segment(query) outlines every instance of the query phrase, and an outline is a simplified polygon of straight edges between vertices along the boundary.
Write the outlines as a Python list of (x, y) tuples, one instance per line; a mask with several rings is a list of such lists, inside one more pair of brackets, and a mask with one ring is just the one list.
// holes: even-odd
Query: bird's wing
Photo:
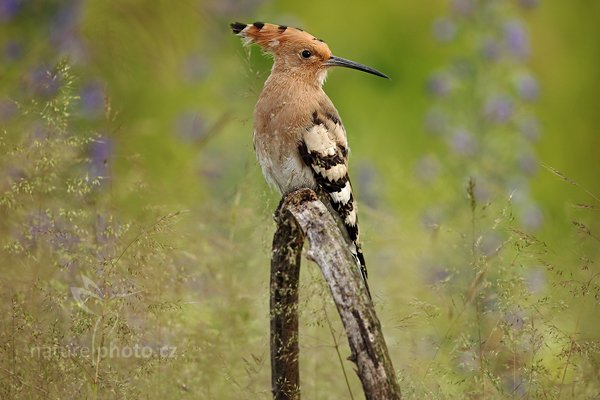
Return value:
[(335, 110), (313, 112), (311, 122), (303, 132), (299, 146), (300, 155), (308, 167), (312, 169), (316, 181), (320, 188), (329, 195), (332, 208), (338, 213), (353, 244), (351, 250), (360, 266), (360, 271), (368, 291), (366, 266), (359, 241), (359, 233), (357, 211), (348, 174), (348, 147), (345, 130), (340, 119)]

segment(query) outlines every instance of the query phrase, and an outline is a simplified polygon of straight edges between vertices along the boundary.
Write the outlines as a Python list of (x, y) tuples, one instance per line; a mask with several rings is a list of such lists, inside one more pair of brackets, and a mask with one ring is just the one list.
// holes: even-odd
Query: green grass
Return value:
[[(271, 63), (254, 48), (249, 55), (228, 31), (228, 22), (262, 20), (301, 26), (327, 40), (335, 54), (369, 64), (392, 76), (389, 82), (346, 71), (333, 71), (325, 87), (343, 117), (352, 149), (351, 172), (358, 194), (364, 245), (376, 307), (405, 398), (412, 399), (592, 399), (600, 396), (598, 243), (600, 239), (597, 140), (597, 52), (593, 5), (541, 3), (527, 12), (512, 3), (477, 2), (504, 5), (483, 19), (455, 16), (440, 1), (430, 5), (382, 3), (360, 6), (336, 4), (277, 2), (131, 2), (23, 2), (14, 14), (1, 14), (0, 47), (6, 56), (0, 65), (0, 397), (4, 399), (203, 398), (209, 399), (270, 398), (268, 279), (273, 222), (271, 216), (279, 198), (264, 185), (251, 145), (252, 109)], [(300, 294), (300, 365), (303, 398), (316, 399), (361, 398), (361, 385), (354, 373), (344, 332), (317, 265), (303, 261)], [(486, 65), (477, 58), (478, 39), (501, 33), (504, 21), (516, 18), (530, 29), (531, 59)], [(453, 149), (453, 132), (427, 134), (423, 121), (431, 106), (448, 114), (450, 127), (461, 125), (483, 143), (467, 156)], [(507, 124), (496, 124), (481, 113), (488, 95), (498, 90), (511, 96), (515, 112)], [(453, 74), (458, 89), (447, 96), (430, 97), (426, 90), (429, 75), (441, 70)], [(523, 72), (538, 77), (541, 89), (539, 103), (520, 100), (513, 83)], [(430, 38), (431, 23), (442, 15), (458, 23), (459, 35), (445, 45)], [(519, 117), (537, 116), (543, 133), (536, 143), (517, 136)], [(537, 173), (525, 173), (517, 158), (523, 148), (534, 155)], [(540, 207), (543, 225), (527, 224), (538, 219), (531, 206)], [(460, 75), (471, 61), (477, 73)], [(579, 26), (585, 33), (572, 40)]]

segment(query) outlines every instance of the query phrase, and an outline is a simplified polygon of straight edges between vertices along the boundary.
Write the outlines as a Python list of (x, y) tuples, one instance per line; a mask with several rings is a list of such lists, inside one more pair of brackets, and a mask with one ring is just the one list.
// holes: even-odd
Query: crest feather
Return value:
[(285, 25), (281, 25), (258, 22), (251, 24), (247, 24), (237, 22), (230, 24), (233, 33), (243, 38), (246, 44), (255, 43), (259, 45), (267, 52), (276, 53), (286, 51), (293, 47), (298, 47), (305, 46), (319, 53), (326, 59), (330, 57), (331, 53), (325, 42), (298, 28), (289, 27)]

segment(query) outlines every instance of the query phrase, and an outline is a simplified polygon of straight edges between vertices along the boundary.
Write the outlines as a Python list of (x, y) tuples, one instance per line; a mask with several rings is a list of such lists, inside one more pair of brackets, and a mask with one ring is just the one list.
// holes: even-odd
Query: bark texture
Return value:
[(301, 255), (304, 239), (308, 239), (307, 256), (320, 267), (327, 283), (344, 326), (352, 354), (349, 358), (355, 364), (367, 400), (400, 399), (401, 393), (374, 307), (368, 296), (354, 259), (346, 241), (331, 214), (311, 189), (301, 189), (284, 196), (275, 214), (277, 228), (273, 242), (273, 253), (271, 265), (271, 341), (272, 387), (274, 399), (300, 399), (298, 364), (298, 284)]

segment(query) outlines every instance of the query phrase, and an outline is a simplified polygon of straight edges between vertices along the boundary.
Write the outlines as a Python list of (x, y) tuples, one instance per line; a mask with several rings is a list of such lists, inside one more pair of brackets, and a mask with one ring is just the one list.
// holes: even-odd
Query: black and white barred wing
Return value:
[(352, 243), (351, 250), (360, 267), (360, 271), (368, 291), (367, 278), (367, 272), (364, 257), (360, 246), (357, 211), (348, 174), (347, 158), (348, 154), (348, 146), (344, 128), (337, 116), (332, 113), (326, 113), (314, 112), (312, 116), (312, 124), (303, 132), (302, 141), (298, 147), (303, 160), (312, 170), (316, 181), (320, 188), (329, 195), (332, 208), (338, 213)]

